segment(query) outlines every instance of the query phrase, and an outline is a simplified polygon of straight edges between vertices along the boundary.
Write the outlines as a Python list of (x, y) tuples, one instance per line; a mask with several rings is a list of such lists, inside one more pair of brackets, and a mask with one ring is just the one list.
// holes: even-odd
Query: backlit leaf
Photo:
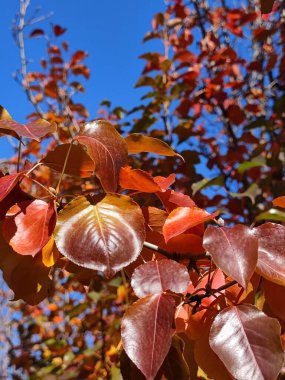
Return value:
[(209, 252), (217, 266), (224, 272), (239, 283), (246, 289), (249, 281), (255, 270), (257, 262), (258, 252), (258, 241), (254, 234), (254, 232), (247, 227), (242, 225), (237, 225), (233, 227), (218, 227), (208, 226), (204, 235), (203, 244), (204, 248)]
[(241, 380), (258, 380), (262, 379), (267, 380), (272, 380), (276, 378), (282, 367), (283, 363), (283, 351), (280, 339), (281, 328), (277, 320), (269, 317), (252, 305), (246, 304), (242, 305), (229, 307), (221, 311), (216, 317), (212, 325), (210, 333), (210, 346), (223, 362), (228, 370), (234, 378)]
[(119, 185), (124, 189), (129, 189), (152, 193), (154, 192), (161, 191), (161, 189), (157, 183), (155, 182), (153, 177), (148, 173), (142, 170), (138, 169), (133, 169), (129, 167), (123, 167), (120, 172)]
[(9, 113), (4, 107), (0, 105), (0, 120), (11, 120), (12, 118)]
[(153, 380), (167, 355), (171, 346), (171, 342), (174, 331), (172, 327), (175, 309), (175, 304), (172, 298), (163, 294), (157, 294), (141, 299), (128, 308), (122, 320), (122, 329), (121, 333), (123, 346), (128, 356), (141, 371), (145, 376), (147, 380)]
[(54, 202), (47, 203), (41, 200), (32, 200), (30, 201), (24, 201), (12, 206), (6, 215), (6, 218), (3, 224), (3, 235), (5, 239), (18, 254), (27, 255), (35, 256), (46, 244), (52, 235), (56, 222), (56, 214)]
[(194, 207), (196, 206), (194, 201), (187, 195), (173, 190), (168, 190), (163, 192), (159, 192), (156, 194), (161, 201), (167, 211), (170, 212), (174, 210), (177, 206), (182, 207)]
[(275, 207), (281, 207), (285, 208), (285, 196), (281, 196), (279, 197), (278, 197), (274, 199), (273, 200), (272, 202)]
[(258, 239), (258, 259), (256, 271), (261, 275), (271, 281), (281, 285), (285, 285), (285, 226), (273, 223), (266, 223), (254, 229), (254, 233), (255, 233)]
[(216, 214), (210, 214), (206, 211), (197, 207), (178, 207), (170, 213), (163, 227), (163, 234), (166, 242), (173, 237), (178, 235), (195, 226), (200, 224), (204, 222), (215, 218)]
[(211, 179), (205, 178), (200, 181), (193, 184), (192, 186), (193, 196), (199, 191), (200, 191), (203, 189), (213, 186), (223, 186), (224, 184), (224, 178), (222, 177), (216, 177)]
[(86, 268), (103, 271), (107, 276), (111, 276), (116, 272), (126, 266), (137, 258), (141, 251), (145, 236), (144, 223), (144, 219), (141, 210), (138, 205), (127, 196), (114, 194), (107, 194), (104, 199), (95, 204), (92, 199), (81, 196), (71, 201), (58, 215), (58, 221), (55, 232), (55, 241), (60, 252), (70, 260), (75, 263)]
[(182, 293), (186, 290), (190, 280), (187, 268), (183, 265), (171, 260), (160, 260), (158, 261), (150, 261), (143, 264), (136, 268), (132, 276), (131, 284), (137, 297), (142, 298), (148, 295), (153, 294), (161, 293), (169, 290), (176, 293)]
[[(95, 166), (93, 161), (80, 145), (75, 145), (73, 144), (71, 148), (65, 168), (64, 173), (73, 176), (79, 176), (82, 178), (87, 178), (91, 176), (95, 170)], [(69, 149), (71, 144), (63, 144), (58, 146), (53, 150), (47, 153), (47, 155), (40, 161), (47, 166), (59, 172), (62, 172), (64, 163)]]
[(285, 212), (282, 211), (274, 208), (272, 208), (259, 214), (255, 219), (256, 221), (267, 220), (275, 221), (280, 222), (285, 222)]
[(19, 172), (21, 173), (16, 173), (9, 175), (4, 176), (0, 178), (0, 202), (9, 194), (18, 183), (19, 180), (24, 176), (25, 172)]
[(47, 243), (42, 249), (41, 252), (42, 260), (43, 264), (47, 267), (49, 267), (53, 266), (59, 257), (59, 252), (55, 244), (54, 238), (52, 235), (51, 237)]
[(255, 183), (252, 183), (247, 190), (241, 193), (232, 192), (228, 193), (234, 198), (241, 198), (246, 197), (250, 198), (250, 199), (253, 205), (255, 202), (255, 198), (262, 193), (262, 191), (259, 186)]
[(119, 175), (121, 167), (125, 166), (127, 159), (127, 144), (123, 138), (110, 123), (104, 120), (98, 120), (86, 124), (79, 135), (76, 139), (87, 148), (87, 152), (94, 162), (95, 164), (95, 175), (98, 177), (105, 192), (114, 192), (117, 190), (119, 179)]
[(21, 124), (11, 119), (12, 120), (0, 120), (0, 133), (8, 134), (13, 136), (19, 139), (22, 138), (26, 138), (33, 139), (38, 141), (47, 134), (55, 132), (56, 130), (55, 124), (52, 124), (47, 121), (43, 119), (39, 119), (35, 121), (32, 121), (26, 124)]
[(151, 137), (147, 136), (137, 133), (129, 134), (125, 139), (127, 145), (129, 154), (135, 154), (145, 152), (152, 153), (165, 156), (177, 156), (182, 157), (177, 153), (167, 144), (163, 141), (156, 138)]

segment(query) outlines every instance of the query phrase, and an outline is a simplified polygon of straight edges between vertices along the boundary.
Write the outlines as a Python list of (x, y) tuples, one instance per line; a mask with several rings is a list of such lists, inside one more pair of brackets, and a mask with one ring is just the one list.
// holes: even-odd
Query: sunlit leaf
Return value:
[(154, 180), (164, 192), (165, 191), (175, 182), (176, 175), (173, 173), (166, 177), (158, 176), (154, 177)]
[(2, 106), (0, 104), (0, 120), (11, 120), (12, 118), (8, 111)]
[(163, 234), (166, 242), (173, 237), (178, 235), (195, 226), (200, 224), (204, 222), (215, 218), (216, 214), (211, 214), (204, 210), (197, 207), (178, 207), (170, 213), (163, 227)]
[(76, 139), (87, 148), (87, 152), (94, 162), (95, 164), (95, 175), (98, 177), (105, 192), (114, 192), (117, 190), (119, 179), (119, 175), (121, 167), (125, 166), (127, 159), (127, 144), (123, 138), (110, 123), (104, 120), (98, 120), (86, 124)]
[(177, 208), (177, 206), (182, 207), (195, 207), (196, 205), (194, 201), (187, 195), (173, 190), (166, 190), (168, 191), (160, 192), (156, 193), (156, 194), (159, 198), (167, 211), (170, 212)]
[(262, 191), (260, 187), (255, 183), (252, 183), (247, 190), (241, 193), (232, 192), (228, 193), (234, 198), (241, 198), (246, 197), (250, 198), (250, 199), (253, 205), (255, 202), (255, 198), (262, 193)]
[(250, 161), (244, 162), (237, 167), (237, 171), (241, 174), (243, 174), (246, 170), (257, 167), (264, 166), (266, 165), (266, 160), (264, 156), (259, 156), (254, 158)]
[(282, 211), (274, 208), (272, 208), (259, 214), (255, 219), (256, 221), (267, 220), (275, 221), (280, 222), (285, 222), (285, 212)]
[(0, 133), (7, 134), (11, 135), (19, 139), (22, 138), (26, 138), (33, 139), (38, 141), (47, 134), (55, 132), (56, 130), (55, 124), (52, 124), (47, 121), (43, 119), (39, 119), (35, 121), (32, 121), (26, 124), (21, 124), (11, 119), (12, 120), (0, 120)]
[(252, 305), (246, 304), (242, 305), (229, 307), (221, 311), (216, 317), (212, 325), (210, 333), (210, 346), (223, 362), (228, 370), (234, 378), (242, 380), (252, 379), (253, 380), (271, 380), (276, 378), (282, 367), (284, 358), (283, 350), (280, 340), (281, 329), (277, 320), (269, 317)]
[(285, 208), (285, 196), (281, 196), (279, 197), (278, 197), (274, 199), (273, 200), (272, 202), (275, 207), (281, 207)]
[(249, 281), (255, 270), (257, 262), (258, 252), (258, 240), (255, 236), (254, 232), (244, 225), (237, 225), (233, 227), (218, 227), (208, 226), (205, 232), (203, 242), (204, 247), (211, 255), (216, 265), (224, 271), (227, 275), (231, 277), (239, 283), (246, 289)]
[(93, 161), (80, 145), (74, 145), (70, 148), (70, 144), (63, 144), (58, 146), (53, 150), (47, 153), (47, 155), (40, 161), (47, 166), (59, 172), (62, 172), (66, 157), (69, 150), (70, 149), (67, 162), (65, 168), (64, 173), (73, 176), (78, 176), (83, 178), (87, 178), (91, 176), (95, 170), (95, 166)]
[(153, 177), (148, 173), (142, 170), (138, 169), (133, 169), (129, 167), (123, 167), (120, 172), (119, 185), (124, 189), (128, 189), (137, 190), (142, 192), (151, 193), (161, 191), (161, 189), (157, 183), (155, 182)]
[(90, 198), (81, 196), (73, 200), (59, 213), (57, 226), (55, 232), (55, 240), (58, 248), (61, 253), (73, 262), (86, 268), (103, 271), (107, 276), (111, 276), (118, 271), (136, 259), (141, 251), (145, 235), (143, 215), (138, 205), (126, 196), (114, 194), (107, 194), (105, 198), (97, 203)]
[(125, 139), (127, 145), (129, 154), (135, 154), (145, 152), (152, 153), (165, 156), (177, 156), (182, 157), (177, 153), (167, 144), (163, 141), (156, 138), (151, 137), (147, 136), (137, 133), (129, 134)]
[(6, 218), (3, 225), (3, 235), (5, 239), (17, 253), (24, 255), (29, 255), (34, 256), (46, 245), (52, 234), (56, 223), (56, 212), (54, 202), (47, 203), (41, 200), (32, 200), (30, 201), (24, 201), (12, 206), (6, 215)]
[(43, 264), (47, 267), (52, 267), (55, 263), (57, 260), (59, 256), (59, 252), (55, 244), (54, 238), (52, 235), (51, 237), (47, 243), (42, 249), (40, 253), (41, 253), (42, 259)]
[(123, 346), (128, 356), (141, 371), (145, 376), (147, 380), (153, 380), (167, 355), (171, 346), (171, 342), (174, 331), (172, 327), (175, 309), (175, 304), (172, 298), (163, 294), (156, 294), (139, 300), (127, 309), (122, 321), (122, 329), (121, 333)]
[(258, 259), (256, 271), (261, 275), (271, 281), (281, 285), (285, 285), (285, 226), (273, 223), (268, 222), (254, 229), (254, 233), (255, 233), (258, 239)]
[(161, 260), (159, 261), (150, 261), (143, 264), (136, 268), (132, 276), (131, 284), (137, 297), (142, 298), (148, 295), (153, 294), (162, 293), (168, 290), (177, 293), (182, 293), (186, 290), (190, 280), (187, 268), (183, 265), (171, 260)]

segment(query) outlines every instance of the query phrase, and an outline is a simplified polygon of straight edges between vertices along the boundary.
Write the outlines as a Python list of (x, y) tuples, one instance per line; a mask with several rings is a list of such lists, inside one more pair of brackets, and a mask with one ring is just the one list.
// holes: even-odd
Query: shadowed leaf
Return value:
[[(72, 145), (65, 168), (64, 173), (68, 175), (74, 176), (78, 176), (82, 178), (87, 178), (91, 176), (95, 170), (95, 166), (93, 161), (80, 145)], [(45, 165), (59, 172), (62, 172), (64, 163), (69, 149), (71, 144), (63, 144), (58, 146), (53, 150), (47, 153), (47, 155), (40, 161)]]
[(0, 203), (4, 198), (8, 197), (7, 196), (13, 189), (18, 183), (19, 180), (24, 176), (25, 172), (19, 172), (21, 173), (16, 173), (9, 175), (4, 176), (0, 178)]

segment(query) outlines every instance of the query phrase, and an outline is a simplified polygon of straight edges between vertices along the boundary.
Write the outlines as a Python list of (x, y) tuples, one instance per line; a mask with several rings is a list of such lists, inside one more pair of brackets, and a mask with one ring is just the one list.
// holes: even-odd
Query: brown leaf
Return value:
[(26, 124), (21, 124), (13, 120), (7, 120), (3, 119), (5, 120), (0, 120), (0, 132), (4, 134), (9, 134), (18, 139), (22, 138), (26, 138), (33, 139), (38, 141), (47, 134), (52, 133), (56, 131), (56, 126), (43, 119), (39, 119), (35, 121), (32, 121)]
[[(87, 178), (91, 176), (95, 170), (95, 166), (93, 161), (80, 145), (75, 145), (73, 144), (70, 150), (67, 162), (65, 168), (64, 173), (68, 175), (74, 176), (78, 176), (82, 178)], [(45, 165), (59, 172), (62, 172), (65, 160), (71, 144), (63, 144), (58, 146), (53, 150), (47, 153), (47, 155), (40, 161)]]
[(94, 162), (95, 164), (95, 175), (98, 177), (105, 192), (115, 192), (118, 187), (120, 168), (126, 165), (127, 157), (127, 146), (124, 140), (112, 125), (108, 121), (102, 120), (98, 120), (86, 124), (79, 135), (76, 139), (87, 148), (87, 152)]

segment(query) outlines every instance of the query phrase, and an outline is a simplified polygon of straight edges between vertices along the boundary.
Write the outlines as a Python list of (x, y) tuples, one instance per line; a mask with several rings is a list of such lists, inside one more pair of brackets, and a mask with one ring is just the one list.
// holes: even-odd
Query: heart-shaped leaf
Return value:
[(93, 161), (80, 145), (75, 145), (73, 144), (70, 149), (70, 144), (63, 144), (58, 146), (53, 150), (47, 153), (47, 155), (40, 161), (45, 165), (61, 173), (68, 153), (68, 157), (64, 171), (65, 174), (73, 176), (78, 176), (82, 178), (87, 178), (91, 176), (95, 170), (95, 166)]
[(131, 284), (137, 297), (142, 298), (148, 295), (153, 294), (162, 293), (168, 290), (177, 293), (183, 293), (189, 285), (190, 279), (187, 269), (185, 266), (174, 261), (165, 259), (167, 260), (154, 261), (150, 261), (143, 264), (136, 268), (132, 276)]
[(127, 145), (129, 154), (135, 154), (145, 152), (152, 153), (165, 156), (178, 156), (182, 158), (179, 154), (174, 151), (170, 146), (163, 141), (156, 138), (151, 137), (147, 136), (137, 133), (129, 134), (125, 139)]
[(107, 194), (104, 199), (95, 204), (91, 199), (81, 196), (70, 202), (58, 215), (58, 222), (55, 231), (55, 241), (60, 252), (70, 260), (76, 264), (91, 269), (103, 271), (108, 276), (112, 276), (113, 274), (137, 259), (142, 249), (145, 235), (144, 219), (140, 208), (130, 197), (116, 194)]
[(261, 275), (271, 281), (281, 285), (285, 285), (285, 226), (273, 223), (266, 223), (254, 229), (254, 231), (258, 239), (258, 258), (256, 271)]
[(145, 376), (147, 380), (153, 380), (167, 355), (171, 346), (171, 342), (174, 331), (172, 327), (175, 310), (175, 304), (173, 298), (163, 294), (157, 294), (140, 299), (128, 308), (122, 320), (122, 341), (124, 349), (129, 357), (141, 371)]
[(102, 120), (98, 120), (86, 124), (77, 138), (78, 142), (86, 147), (89, 155), (95, 163), (95, 175), (98, 177), (105, 192), (115, 192), (118, 187), (120, 169), (127, 163), (127, 145), (124, 139), (109, 122)]
[(56, 222), (56, 212), (54, 202), (47, 203), (41, 200), (33, 200), (29, 201), (20, 202), (10, 208), (6, 215), (6, 218), (3, 224), (3, 234), (4, 238), (11, 246), (14, 250), (16, 252), (23, 255), (28, 255), (35, 256), (48, 242), (53, 232)]
[(197, 207), (178, 207), (170, 213), (164, 225), (163, 230), (163, 234), (166, 242), (173, 237), (178, 235), (195, 226), (204, 222), (215, 218), (216, 214), (210, 214), (205, 210), (201, 209)]
[(0, 120), (0, 132), (4, 134), (8, 134), (19, 139), (22, 138), (27, 138), (39, 141), (43, 137), (48, 134), (56, 131), (56, 126), (43, 119), (39, 119), (25, 124), (21, 124), (12, 119), (10, 120)]
[(244, 380), (258, 380), (262, 379), (267, 380), (272, 380), (276, 378), (283, 365), (284, 355), (280, 339), (281, 330), (279, 322), (275, 319), (269, 317), (252, 305), (246, 304), (229, 307), (221, 311), (216, 317), (212, 325), (210, 333), (210, 346), (223, 362), (228, 370), (235, 379)]
[(239, 283), (246, 289), (250, 279), (254, 272), (256, 267), (258, 254), (258, 241), (253, 231), (249, 228), (243, 225), (237, 225), (233, 227), (225, 227), (217, 228), (209, 225), (205, 232), (203, 242), (203, 246), (211, 255), (216, 265), (224, 271), (227, 275), (231, 277)]
[(20, 179), (22, 178), (25, 173), (26, 172), (22, 172), (18, 173), (14, 173), (10, 175), (4, 176), (0, 178), (0, 202), (10, 193), (17, 184)]

